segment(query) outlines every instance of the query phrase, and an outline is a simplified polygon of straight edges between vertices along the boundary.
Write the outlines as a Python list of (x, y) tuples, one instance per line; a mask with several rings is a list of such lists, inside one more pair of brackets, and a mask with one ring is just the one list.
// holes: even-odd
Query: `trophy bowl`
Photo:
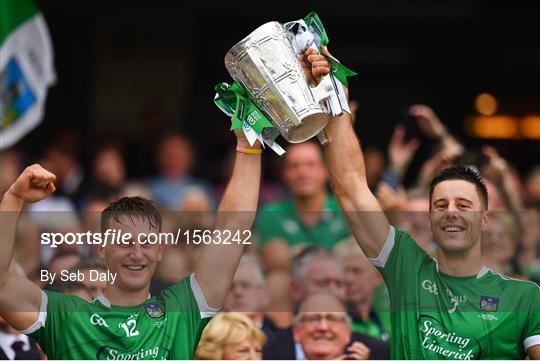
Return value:
[(248, 92), (251, 100), (267, 115), (269, 119), (287, 141), (291, 143), (298, 143), (308, 140), (323, 130), (330, 118), (329, 111), (323, 100), (335, 93), (331, 82), (322, 82), (316, 87), (310, 87), (284, 28), (282, 24), (274, 21), (262, 25), (230, 49), (225, 55), (225, 65), (232, 78), (242, 84)]

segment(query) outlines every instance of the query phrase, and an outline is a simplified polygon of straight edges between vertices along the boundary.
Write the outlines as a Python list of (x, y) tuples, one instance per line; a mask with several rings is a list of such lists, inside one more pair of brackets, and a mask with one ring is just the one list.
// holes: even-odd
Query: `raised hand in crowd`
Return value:
[(495, 148), (491, 146), (486, 145), (482, 147), (482, 153), (487, 157), (488, 161), (485, 167), (483, 167), (482, 172), (485, 176), (491, 179), (494, 183), (498, 184), (502, 182), (504, 177), (508, 173), (509, 169), (508, 162), (502, 157), (499, 154)]
[(482, 174), (493, 182), (499, 189), (502, 195), (508, 209), (513, 212), (515, 216), (519, 218), (519, 213), (524, 209), (521, 198), (521, 186), (518, 179), (514, 175), (506, 160), (502, 157), (494, 147), (486, 145), (482, 147), (482, 153), (487, 157), (488, 161), (486, 165), (481, 170)]
[(438, 149), (431, 158), (426, 161), (422, 166), (416, 182), (418, 187), (426, 189), (430, 181), (439, 171), (452, 165), (455, 160), (464, 153), (464, 147), (455, 137), (450, 134), (445, 126), (433, 110), (433, 109), (426, 105), (419, 104), (410, 106), (409, 112), (416, 120), (419, 127), (426, 136), (439, 142)]
[(518, 177), (517, 177), (508, 163), (498, 152), (494, 147), (486, 145), (482, 147), (482, 152), (486, 157), (488, 161), (481, 169), (481, 173), (487, 178), (493, 182), (500, 192), (505, 203), (505, 207), (511, 211), (516, 217), (520, 217), (520, 213), (524, 208), (521, 196), (522, 190), (522, 186)]
[(404, 188), (400, 185), (397, 190), (395, 190), (385, 182), (380, 182), (377, 187), (376, 196), (382, 209), (385, 213), (389, 220), (389, 223), (399, 228), (405, 220), (404, 217), (407, 206), (408, 199)]
[(415, 117), (418, 125), (424, 134), (429, 137), (433, 139), (439, 140), (443, 140), (449, 133), (444, 125), (432, 109), (428, 105), (416, 104), (418, 105), (413, 105), (409, 108), (409, 112), (411, 116)]
[(434, 153), (432, 157), (427, 160), (421, 167), (416, 183), (419, 188), (427, 189), (428, 186), (431, 180), (439, 171), (452, 165), (457, 158), (463, 154), (465, 148), (456, 140), (447, 141), (442, 143), (439, 150)]
[(368, 360), (370, 355), (370, 350), (367, 346), (362, 343), (358, 341), (354, 341), (346, 350), (347, 352), (340, 358), (343, 360)]
[(388, 152), (389, 168), (393, 169), (402, 179), (408, 167), (416, 152), (420, 144), (419, 140), (415, 138), (408, 141), (405, 140), (405, 128), (401, 125), (397, 125), (394, 130), (394, 132), (388, 146)]
[(438, 141), (443, 148), (449, 149), (462, 147), (458, 140), (451, 134), (449, 132), (443, 123), (433, 110), (433, 109), (426, 105), (412, 105), (409, 109), (410, 113), (417, 121), (418, 125), (424, 134), (428, 137)]

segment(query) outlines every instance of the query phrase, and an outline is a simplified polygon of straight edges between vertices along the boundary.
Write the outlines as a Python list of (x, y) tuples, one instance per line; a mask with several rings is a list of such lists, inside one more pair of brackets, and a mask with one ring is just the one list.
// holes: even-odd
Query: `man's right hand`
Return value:
[(4, 196), (10, 196), (25, 202), (36, 202), (46, 198), (56, 189), (53, 183), (56, 179), (56, 176), (42, 167), (37, 163), (26, 168), (10, 187)]
[(299, 60), (302, 67), (307, 80), (310, 85), (314, 86), (318, 85), (323, 75), (330, 73), (331, 69), (331, 65), (327, 60), (324, 55), (319, 54), (319, 52), (312, 48), (308, 48), (304, 53), (299, 56)]

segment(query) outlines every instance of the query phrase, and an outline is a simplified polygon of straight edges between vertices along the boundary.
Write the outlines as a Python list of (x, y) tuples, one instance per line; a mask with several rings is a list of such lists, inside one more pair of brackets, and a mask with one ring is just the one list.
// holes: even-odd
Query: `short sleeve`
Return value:
[(389, 234), (377, 258), (370, 260), (377, 268), (381, 272), (390, 293), (390, 294), (414, 274), (417, 273), (422, 263), (429, 257), (425, 251), (421, 249), (410, 235), (400, 230), (390, 226)]
[(534, 286), (533, 292), (531, 292), (531, 296), (530, 307), (524, 331), (524, 338), (523, 345), (525, 350), (533, 346), (540, 344), (540, 287)]
[(180, 281), (167, 288), (162, 292), (162, 296), (166, 304), (168, 312), (183, 312), (195, 314), (195, 319), (204, 319), (212, 316), (220, 310), (218, 309), (210, 308), (205, 299), (204, 294), (195, 277), (194, 272)]
[(29, 335), (34, 340), (39, 343), (43, 350), (49, 357), (54, 358), (58, 353), (57, 347), (62, 343), (57, 340), (63, 333), (63, 328), (69, 323), (68, 320), (70, 312), (75, 312), (80, 311), (79, 306), (75, 299), (77, 297), (49, 291), (42, 291), (42, 298), (39, 317), (35, 324), (22, 332)]

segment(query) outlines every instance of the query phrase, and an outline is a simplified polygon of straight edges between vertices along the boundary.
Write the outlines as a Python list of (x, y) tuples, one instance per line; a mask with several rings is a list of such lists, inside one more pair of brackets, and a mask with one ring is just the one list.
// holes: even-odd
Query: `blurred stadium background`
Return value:
[[(370, 137), (363, 142), (376, 144), (384, 151), (394, 123), (407, 122), (406, 109), (410, 104), (421, 103), (430, 105), (451, 130), (473, 148), (487, 141), (465, 130), (468, 118), (479, 115), (474, 101), (480, 93), (491, 93), (497, 101), (496, 115), (510, 115), (513, 120), (498, 125), (499, 132), (487, 140), (524, 173), (538, 160), (540, 129), (540, 27), (532, 1), (507, 2), (472, 0), (363, 1), (353, 2), (320, 1), (224, 2), (118, 2), (94, 1), (84, 2), (37, 0), (37, 4), (46, 18), (54, 45), (57, 83), (49, 92), (45, 117), (41, 125), (17, 144), (31, 158), (37, 158), (59, 129), (70, 128), (80, 136), (81, 161), (86, 165), (90, 161), (96, 140), (112, 136), (124, 142), (128, 174), (135, 177), (153, 174), (152, 137), (158, 135), (161, 129), (175, 129), (186, 133), (198, 147), (197, 174), (211, 180), (222, 181), (223, 155), (233, 141), (227, 130), (226, 119), (213, 103), (213, 87), (216, 83), (231, 80), (223, 64), (224, 53), (234, 44), (264, 22), (275, 20), (282, 22), (302, 18), (311, 10), (318, 12), (330, 35), (330, 49), (341, 61), (360, 74), (351, 80), (352, 98), (359, 101), (357, 129)], [(529, 123), (526, 134), (518, 129), (515, 122), (526, 116), (536, 116)], [(411, 169), (418, 167), (422, 159), (420, 150)]]

